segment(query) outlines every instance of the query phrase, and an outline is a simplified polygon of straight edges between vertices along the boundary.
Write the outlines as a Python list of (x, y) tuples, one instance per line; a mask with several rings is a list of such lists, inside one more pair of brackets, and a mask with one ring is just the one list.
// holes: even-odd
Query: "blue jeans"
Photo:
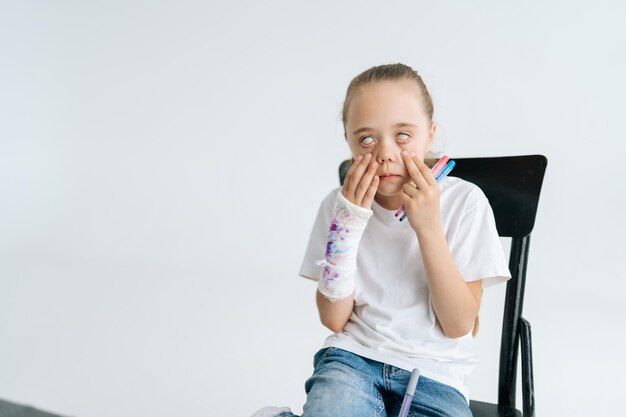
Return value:
[[(305, 383), (307, 399), (303, 409), (303, 417), (397, 417), (402, 403), (411, 373), (403, 369), (365, 358), (339, 348), (331, 347), (317, 352), (314, 358), (314, 373)], [(447, 417), (471, 417), (472, 414), (464, 396), (454, 388), (420, 375), (408, 417), (428, 416)], [(280, 413), (279, 417), (295, 417), (290, 413)]]

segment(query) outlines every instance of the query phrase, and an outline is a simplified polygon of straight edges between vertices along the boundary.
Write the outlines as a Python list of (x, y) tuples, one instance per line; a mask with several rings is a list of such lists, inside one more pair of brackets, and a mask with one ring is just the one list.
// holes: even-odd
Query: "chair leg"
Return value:
[(534, 383), (532, 357), (531, 327), (529, 322), (520, 316), (519, 324), (521, 351), (522, 390), (523, 402), (523, 417), (535, 417), (535, 412)]

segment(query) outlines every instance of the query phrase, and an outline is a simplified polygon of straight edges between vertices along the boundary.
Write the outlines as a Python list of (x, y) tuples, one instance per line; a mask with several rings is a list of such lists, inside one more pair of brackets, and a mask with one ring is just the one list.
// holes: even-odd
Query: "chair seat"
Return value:
[(470, 400), (470, 408), (472, 412), (473, 417), (522, 417), (522, 413), (518, 410), (513, 408), (498, 407), (498, 405), (479, 401)]

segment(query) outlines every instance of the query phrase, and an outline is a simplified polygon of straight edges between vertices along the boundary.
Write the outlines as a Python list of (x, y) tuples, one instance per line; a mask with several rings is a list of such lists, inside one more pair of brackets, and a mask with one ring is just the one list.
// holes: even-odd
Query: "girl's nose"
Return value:
[(376, 161), (380, 164), (387, 162), (393, 162), (396, 158), (396, 154), (395, 156), (393, 146), (388, 146), (381, 145), (376, 156)]

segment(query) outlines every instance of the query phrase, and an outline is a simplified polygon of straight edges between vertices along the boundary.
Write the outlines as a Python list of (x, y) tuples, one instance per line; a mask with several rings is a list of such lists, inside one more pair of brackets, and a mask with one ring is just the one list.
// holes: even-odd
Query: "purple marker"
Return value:
[(398, 417), (407, 417), (412, 401), (414, 392), (415, 392), (419, 377), (420, 374), (419, 369), (415, 368), (412, 372), (407, 387), (404, 398)]

